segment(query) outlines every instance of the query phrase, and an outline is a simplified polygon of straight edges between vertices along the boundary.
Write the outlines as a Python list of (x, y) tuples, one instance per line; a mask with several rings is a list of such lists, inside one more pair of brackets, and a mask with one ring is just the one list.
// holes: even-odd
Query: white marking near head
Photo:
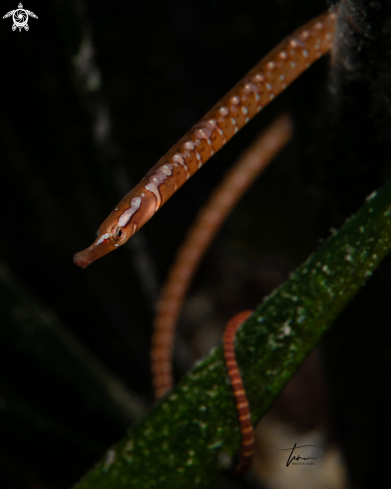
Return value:
[(118, 225), (122, 227), (126, 226), (130, 220), (131, 218), (140, 207), (141, 203), (141, 197), (135, 197), (131, 200), (130, 205), (130, 207), (121, 215), (118, 221)]
[(96, 246), (100, 244), (106, 240), (110, 238), (111, 235), (109, 233), (105, 233), (105, 234), (101, 236), (97, 242), (95, 244)]

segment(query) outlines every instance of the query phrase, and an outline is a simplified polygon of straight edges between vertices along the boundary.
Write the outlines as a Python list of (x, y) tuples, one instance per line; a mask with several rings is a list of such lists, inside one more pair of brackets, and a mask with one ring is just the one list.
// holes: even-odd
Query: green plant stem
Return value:
[[(253, 423), (256, 424), (267, 411), (278, 395), (339, 314), (365, 283), (391, 248), (391, 182), (380, 191), (373, 193), (362, 208), (316, 252), (291, 275), (289, 279), (264, 301), (238, 332), (236, 350), (251, 408)], [(107, 452), (106, 458), (99, 462), (74, 489), (176, 488), (211, 487), (222, 469), (230, 465), (231, 459), (240, 446), (240, 431), (231, 387), (228, 382), (221, 345), (198, 364), (178, 386), (153, 409), (148, 416), (119, 443)]]

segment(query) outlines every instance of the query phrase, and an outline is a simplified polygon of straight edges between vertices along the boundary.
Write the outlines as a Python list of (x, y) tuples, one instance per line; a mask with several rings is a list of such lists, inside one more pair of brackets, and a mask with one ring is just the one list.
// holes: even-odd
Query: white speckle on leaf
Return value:
[(281, 333), (278, 336), (278, 338), (282, 338), (291, 334), (291, 328), (289, 325), (289, 324), (291, 320), (287, 320), (287, 321), (283, 323), (281, 328), (280, 329)]
[(372, 199), (377, 195), (377, 191), (373, 191), (371, 194), (366, 197), (366, 201), (368, 201)]
[(116, 456), (116, 452), (113, 450), (108, 450), (107, 454), (106, 452), (105, 463), (105, 467), (108, 468), (112, 465), (111, 464), (115, 461)]

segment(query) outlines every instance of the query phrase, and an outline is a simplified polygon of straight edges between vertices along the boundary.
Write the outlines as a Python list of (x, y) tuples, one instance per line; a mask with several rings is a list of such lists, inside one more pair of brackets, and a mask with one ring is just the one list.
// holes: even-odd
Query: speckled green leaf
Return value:
[[(237, 354), (251, 406), (253, 420), (256, 424), (341, 311), (360, 289), (391, 248), (391, 183), (380, 191), (371, 195), (364, 207), (301, 266), (260, 306), (239, 331), (237, 339)], [(218, 347), (197, 365), (172, 393), (156, 406), (145, 419), (117, 445), (107, 452), (106, 458), (97, 464), (76, 487), (76, 489), (126, 489), (211, 487), (221, 469), (227, 466), (240, 445), (240, 435), (234, 401), (223, 361), (222, 348)]]

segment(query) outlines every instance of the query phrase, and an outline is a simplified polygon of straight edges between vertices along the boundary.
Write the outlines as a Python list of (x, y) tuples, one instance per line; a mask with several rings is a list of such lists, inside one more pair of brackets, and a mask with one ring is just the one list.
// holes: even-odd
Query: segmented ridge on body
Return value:
[(243, 311), (234, 316), (227, 324), (224, 334), (223, 342), (225, 362), (235, 398), (242, 438), (242, 444), (239, 463), (236, 468), (236, 472), (240, 474), (244, 473), (249, 469), (254, 451), (254, 446), (255, 440), (254, 435), (254, 431), (251, 420), (250, 408), (245, 391), (243, 383), (236, 360), (234, 344), (235, 336), (238, 329), (253, 311)]
[(215, 106), (190, 130), (184, 138), (167, 153), (148, 175), (149, 181), (145, 187), (156, 195), (156, 211), (172, 194), (162, 195), (158, 187), (166, 178), (175, 180), (174, 190), (178, 188), (191, 176), (217, 151), (260, 111), (315, 61), (330, 50), (334, 32), (336, 16), (334, 12), (328, 12), (308, 23), (282, 42), (262, 60)]
[(308, 23), (283, 41), (264, 58), (169, 151), (150, 171), (136, 187), (127, 194), (100, 227), (98, 237), (94, 244), (85, 250), (76, 254), (73, 261), (78, 265), (84, 268), (98, 258), (123, 244), (154, 215), (159, 208), (217, 151), (260, 111), (315, 61), (330, 50), (334, 33), (336, 16), (335, 12), (327, 12)]
[(175, 335), (175, 328), (186, 293), (196, 270), (210, 244), (220, 229), (226, 218), (242, 196), (259, 175), (290, 140), (292, 135), (292, 125), (289, 116), (280, 116), (261, 134), (226, 175), (217, 189), (213, 191), (210, 198), (198, 215), (196, 220), (178, 251), (174, 262), (170, 270), (165, 284), (160, 293), (156, 309), (156, 314), (152, 339), (151, 362), (152, 378), (156, 398), (160, 398), (173, 387), (172, 366), (172, 353)]

